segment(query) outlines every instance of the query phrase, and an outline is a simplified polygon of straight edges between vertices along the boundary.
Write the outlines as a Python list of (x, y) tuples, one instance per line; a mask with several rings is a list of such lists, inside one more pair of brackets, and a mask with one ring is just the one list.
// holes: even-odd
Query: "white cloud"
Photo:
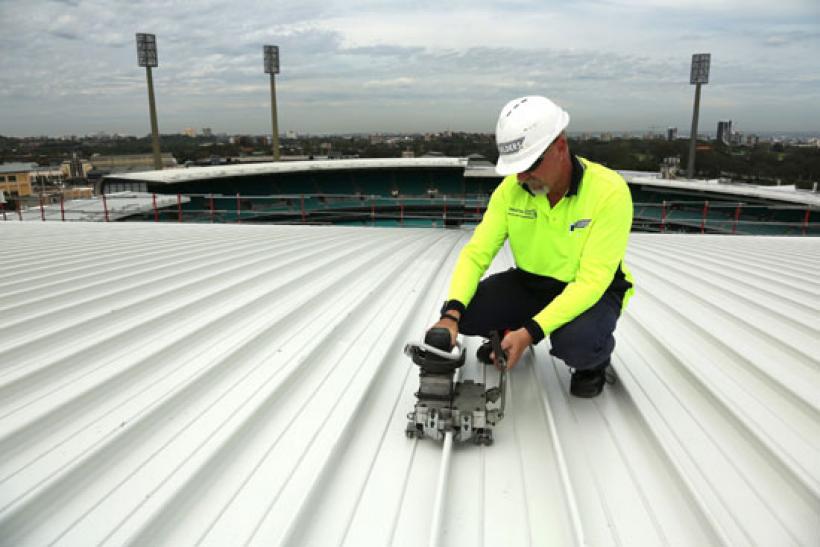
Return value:
[(820, 129), (820, 82), (818, 11), (815, 1), (791, 0), (776, 5), (761, 1), (583, 0), (567, 3), (519, 0), (492, 2), (458, 0), (444, 4), (427, 0), (405, 3), (370, 0), (327, 1), (239, 2), (229, 5), (214, 0), (175, 4), (151, 0), (137, 4), (123, 0), (71, 0), (59, 2), (0, 0), (0, 31), (7, 38), (0, 61), (0, 134), (78, 133), (108, 130), (106, 117), (135, 135), (147, 132), (145, 72), (136, 65), (134, 33), (151, 31), (157, 35), (160, 65), (154, 72), (161, 127), (209, 126), (225, 131), (266, 132), (268, 80), (262, 69), (262, 44), (280, 45), (282, 72), (277, 78), (281, 126), (302, 131), (430, 130), (439, 129), (491, 130), (497, 110), (511, 96), (544, 92), (571, 109), (576, 130), (632, 129), (671, 125), (687, 127), (691, 106), (688, 66), (692, 52), (712, 51), (712, 78), (704, 93), (702, 127), (709, 127), (728, 110), (747, 127), (763, 129)]
[(412, 85), (417, 81), (413, 78), (405, 77), (399, 77), (397, 78), (378, 80), (369, 80), (362, 85), (366, 88), (405, 88)]

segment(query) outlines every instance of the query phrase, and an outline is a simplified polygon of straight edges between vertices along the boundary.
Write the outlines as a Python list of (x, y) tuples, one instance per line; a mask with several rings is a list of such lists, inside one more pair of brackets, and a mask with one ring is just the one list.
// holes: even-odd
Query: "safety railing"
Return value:
[(763, 234), (820, 235), (820, 224), (811, 221), (811, 214), (818, 208), (802, 205), (778, 205), (721, 201), (667, 200), (667, 201), (634, 204), (634, 218), (633, 225), (637, 225), (648, 231), (666, 232), (671, 231), (683, 231), (704, 233)]
[[(350, 194), (284, 194), (274, 195), (174, 194), (117, 193), (101, 195), (91, 199), (66, 201), (61, 196), (50, 199), (34, 196), (17, 199), (12, 208), (0, 203), (0, 217), (3, 221), (20, 220), (62, 221), (96, 221), (109, 222), (123, 219), (159, 222), (330, 224), (357, 224), (407, 226), (459, 225), (479, 223), (490, 199), (485, 195), (413, 195), (393, 196)], [(634, 202), (633, 230), (658, 232), (681, 231), (702, 233), (820, 235), (820, 223), (810, 221), (816, 207), (801, 205), (778, 205), (720, 201), (670, 200), (658, 202)]]

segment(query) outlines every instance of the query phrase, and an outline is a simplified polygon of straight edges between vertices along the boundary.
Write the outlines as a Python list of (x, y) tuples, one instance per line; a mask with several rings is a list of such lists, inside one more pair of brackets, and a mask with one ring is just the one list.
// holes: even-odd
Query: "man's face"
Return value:
[(551, 191), (560, 181), (560, 164), (565, 141), (563, 136), (559, 136), (545, 151), (542, 155), (540, 161), (536, 159), (535, 165), (517, 175), (519, 182), (526, 182), (532, 191), (538, 193)]

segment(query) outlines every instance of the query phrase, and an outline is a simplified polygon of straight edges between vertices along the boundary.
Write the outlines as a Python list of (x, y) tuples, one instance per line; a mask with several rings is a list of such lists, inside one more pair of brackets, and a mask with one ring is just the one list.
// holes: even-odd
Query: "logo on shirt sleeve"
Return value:
[(587, 227), (591, 222), (591, 219), (581, 219), (570, 225), (570, 232)]

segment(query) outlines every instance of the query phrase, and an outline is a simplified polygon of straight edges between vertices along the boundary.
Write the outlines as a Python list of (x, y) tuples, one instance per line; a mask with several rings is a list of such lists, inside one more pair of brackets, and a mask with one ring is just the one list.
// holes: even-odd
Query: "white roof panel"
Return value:
[[(0, 545), (152, 544), (479, 545), (813, 544), (820, 535), (820, 283), (820, 239), (633, 234), (628, 259), (639, 288), (619, 326), (613, 364), (619, 379), (595, 400), (570, 398), (568, 368), (549, 354), (546, 339), (510, 373), (506, 418), (497, 426), (493, 447), (455, 446), (405, 438), (404, 429), (418, 383), (417, 369), (401, 351), (406, 340), (417, 339), (436, 318), (455, 259), (470, 232), (460, 230), (126, 223), (1, 223), (4, 251), (0, 280)], [(465, 340), (470, 354), (463, 377), (495, 376), (475, 364), (476, 339)], [(506, 247), (492, 264), (493, 271), (512, 265)]]
[(118, 173), (105, 177), (109, 178), (168, 183), (176, 183), (228, 177), (317, 171), (329, 171), (388, 168), (392, 169), (411, 168), (464, 168), (467, 164), (467, 158), (443, 157), (439, 158), (396, 158), (296, 161), (243, 164), (182, 168), (130, 173)]

